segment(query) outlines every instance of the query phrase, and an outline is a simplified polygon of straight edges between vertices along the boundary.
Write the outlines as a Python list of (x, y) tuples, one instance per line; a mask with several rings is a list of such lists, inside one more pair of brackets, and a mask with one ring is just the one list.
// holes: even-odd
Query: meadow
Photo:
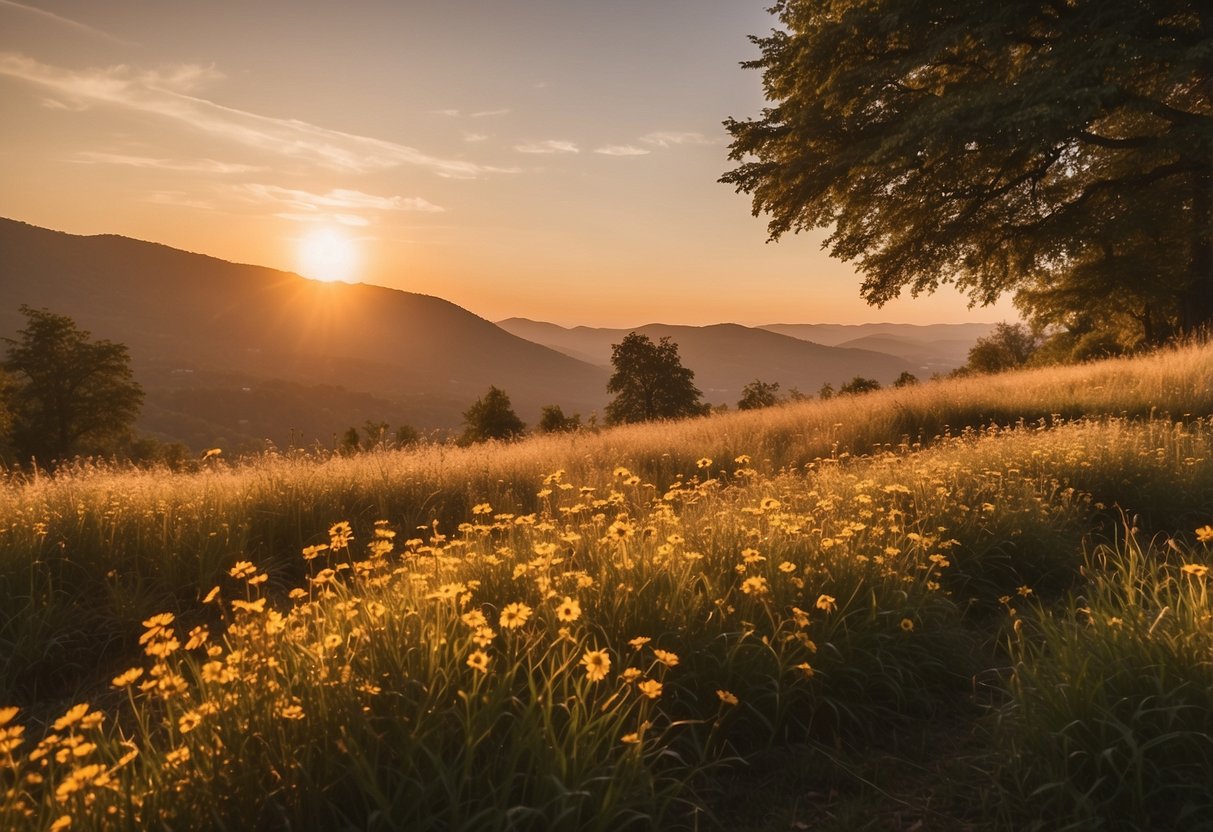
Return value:
[(957, 380), (699, 419), (463, 448), (441, 445), (337, 458), (282, 451), (230, 462), (214, 456), (190, 474), (83, 463), (52, 475), (9, 473), (0, 493), (0, 828), (71, 829), (1105, 829), (1213, 828), (1213, 615), (1206, 589), (1213, 560), (1213, 346), (1193, 346), (1131, 359)]

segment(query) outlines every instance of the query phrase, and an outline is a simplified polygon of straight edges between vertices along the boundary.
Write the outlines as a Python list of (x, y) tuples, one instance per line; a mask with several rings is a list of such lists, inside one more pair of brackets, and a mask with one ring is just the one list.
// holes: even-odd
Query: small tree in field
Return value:
[(968, 358), (968, 368), (981, 373), (995, 373), (1023, 366), (1028, 362), (1039, 347), (1039, 340), (1025, 324), (1012, 324), (1002, 322), (997, 324), (991, 334), (978, 340), (970, 350)]
[(609, 424), (631, 423), (662, 419), (673, 419), (706, 414), (708, 407), (701, 402), (702, 393), (693, 385), (694, 372), (681, 365), (677, 345), (665, 336), (657, 344), (646, 336), (633, 332), (612, 347), (612, 364), (615, 370), (608, 382), (607, 391), (617, 395), (606, 407), (606, 419)]
[(860, 376), (856, 376), (851, 381), (841, 385), (838, 391), (841, 394), (858, 394), (870, 392), (880, 389), (881, 385), (877, 380)]
[(3, 367), (10, 375), (9, 405), (12, 413), (12, 443), (18, 459), (36, 459), (43, 463), (67, 459), (77, 454), (108, 453), (121, 449), (131, 438), (132, 427), (143, 400), (143, 389), (133, 378), (127, 346), (106, 340), (92, 340), (89, 332), (81, 330), (71, 318), (22, 305), (21, 310), (28, 322), (17, 339), (3, 339), (9, 345)]
[(461, 441), (467, 444), (495, 439), (502, 440), (509, 440), (519, 436), (525, 431), (525, 425), (513, 410), (508, 394), (492, 385), (485, 395), (464, 412), (465, 426)]
[(738, 410), (763, 409), (779, 404), (781, 400), (778, 394), (780, 386), (779, 382), (769, 383), (756, 379), (743, 387), (742, 395), (737, 404)]
[(571, 416), (565, 416), (562, 409), (559, 405), (550, 405), (542, 407), (541, 418), (538, 424), (538, 430), (542, 433), (550, 433), (571, 432), (581, 428), (581, 419), (579, 413)]
[(901, 388), (918, 384), (919, 380), (916, 376), (908, 371), (903, 371), (893, 383), (893, 387), (897, 388)]

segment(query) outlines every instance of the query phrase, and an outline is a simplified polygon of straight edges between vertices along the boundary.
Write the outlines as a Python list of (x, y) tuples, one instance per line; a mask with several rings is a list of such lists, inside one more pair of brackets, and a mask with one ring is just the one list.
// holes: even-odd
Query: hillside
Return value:
[(894, 355), (914, 365), (913, 372), (919, 376), (947, 372), (967, 363), (968, 352), (977, 340), (990, 334), (995, 326), (991, 323), (938, 324), (923, 325), (884, 323), (854, 325), (824, 324), (770, 324), (759, 328), (824, 345), (872, 350)]
[(258, 445), (265, 437), (277, 442), (330, 442), (333, 433), (372, 418), (424, 428), (458, 426), (462, 412), (492, 384), (507, 390), (521, 418), (533, 424), (542, 405), (559, 402), (567, 411), (590, 411), (604, 404), (606, 371), (511, 335), (464, 309), (439, 298), (364, 284), (321, 283), (275, 269), (234, 263), (117, 236), (76, 236), (0, 219), (0, 282), (5, 288), (0, 313), (0, 336), (12, 336), (24, 322), (17, 309), (22, 303), (68, 315), (96, 336), (128, 344), (138, 379), (149, 393), (142, 428), (166, 438), (187, 438), (197, 446), (222, 439), (235, 444)]
[(513, 318), (497, 322), (502, 329), (534, 342), (602, 366), (609, 366), (612, 346), (634, 330), (655, 340), (669, 336), (678, 346), (683, 365), (695, 371), (695, 382), (709, 402), (735, 404), (744, 385), (758, 378), (768, 382), (779, 382), (784, 390), (795, 387), (806, 393), (814, 393), (826, 382), (837, 385), (858, 376), (870, 377), (887, 384), (905, 370), (917, 373), (919, 369), (900, 357), (866, 349), (825, 346), (774, 332), (731, 324), (688, 326), (650, 324), (629, 329), (580, 327), (568, 328), (521, 318)]

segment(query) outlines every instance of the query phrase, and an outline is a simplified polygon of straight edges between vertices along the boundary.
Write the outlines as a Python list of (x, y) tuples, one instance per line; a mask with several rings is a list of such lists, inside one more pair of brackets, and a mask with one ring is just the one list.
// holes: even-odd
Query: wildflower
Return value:
[(717, 688), (716, 693), (719, 698), (724, 704), (733, 705), (737, 705), (739, 701), (738, 697), (729, 691)]
[(484, 651), (479, 649), (470, 653), (466, 661), (467, 666), (482, 673), (487, 673), (488, 666), (490, 658)]
[(473, 636), (472, 641), (481, 647), (488, 646), (496, 636), (495, 631), (490, 627), (486, 626), (482, 626), (477, 628)]
[(203, 605), (213, 602), (217, 597), (220, 591), (219, 586), (214, 586), (202, 600)]
[(168, 752), (165, 756), (165, 762), (173, 766), (186, 762), (190, 759), (190, 750), (188, 746), (183, 746)]
[(640, 734), (636, 732), (632, 732), (624, 735), (621, 738), (621, 742), (625, 744), (638, 744), (641, 740)]
[(205, 626), (196, 626), (190, 631), (189, 638), (185, 646), (186, 651), (192, 650), (205, 644), (209, 636), (209, 632)]
[(784, 561), (779, 564), (778, 569), (782, 572), (786, 574), (790, 573), (796, 570), (796, 564), (788, 561)]
[(655, 699), (661, 696), (663, 687), (662, 682), (650, 679), (639, 683), (637, 687), (640, 692), (650, 699)]
[(239, 600), (232, 601), (232, 609), (239, 611), (246, 611), (252, 613), (263, 613), (265, 610), (266, 599), (263, 597), (251, 602)]
[(615, 520), (608, 529), (608, 538), (617, 541), (623, 541), (633, 536), (635, 529), (633, 525), (622, 520)]
[(239, 579), (247, 577), (256, 573), (256, 568), (251, 562), (241, 560), (231, 567), (229, 574), (232, 578)]
[(67, 712), (53, 723), (53, 730), (57, 731), (61, 731), (77, 723), (85, 716), (88, 711), (89, 707), (87, 703), (80, 703), (71, 707)]
[(621, 674), (621, 679), (628, 684), (635, 682), (642, 675), (642, 671), (634, 667), (627, 667)]
[(1199, 564), (1185, 564), (1181, 567), (1181, 571), (1194, 577), (1203, 578), (1208, 574), (1209, 570), (1207, 566)]
[(587, 678), (592, 682), (597, 682), (604, 678), (609, 671), (611, 662), (606, 650), (587, 650), (579, 662), (585, 667)]
[(487, 625), (487, 620), (482, 610), (478, 609), (473, 609), (461, 615), (461, 621), (468, 626), (474, 628), (479, 628)]
[(652, 640), (648, 637), (641, 636), (632, 639), (627, 643), (635, 649), (639, 649)]
[(330, 540), (330, 547), (334, 550), (346, 549), (353, 536), (352, 528), (347, 521), (341, 521), (331, 526), (329, 530)]
[(329, 549), (329, 544), (319, 544), (303, 548), (301, 552), (303, 558), (310, 561)]
[(814, 674), (814, 670), (808, 662), (803, 662), (795, 666), (795, 669), (801, 670), (807, 678), (811, 678)]
[(778, 510), (782, 505), (780, 501), (776, 499), (767, 497), (763, 499), (760, 504), (760, 508), (765, 512)]
[(290, 720), (301, 720), (305, 718), (305, 713), (302, 707), (297, 704), (292, 704), (284, 707), (278, 712), (282, 718)]
[(483, 515), (492, 514), (493, 509), (490, 503), (482, 503), (472, 506), (472, 515)]
[(832, 596), (825, 594), (820, 594), (815, 604), (816, 608), (828, 612), (833, 611), (836, 607), (836, 599)]
[(900, 623), (900, 627), (903, 631), (908, 632), (912, 632), (915, 626), (913, 621), (909, 618), (903, 618)]
[(679, 657), (674, 653), (659, 649), (655, 649), (654, 652), (655, 657), (661, 662), (668, 667), (673, 667), (679, 665)]
[(1208, 525), (1208, 524), (1194, 531), (1199, 542), (1206, 543), (1213, 542), (1213, 525)]
[(202, 715), (196, 710), (191, 710), (182, 715), (178, 720), (178, 728), (181, 734), (185, 734), (190, 732), (196, 728), (202, 721)]
[(327, 634), (323, 641), (323, 646), (327, 649), (334, 649), (340, 646), (344, 640), (339, 634)]
[(714, 461), (710, 458), (704, 457), (697, 460), (696, 464), (697, 468), (701, 469), (705, 469), (711, 467)]
[(112, 685), (117, 688), (123, 688), (131, 685), (143, 675), (143, 668), (137, 667), (133, 667), (122, 673), (112, 679)]
[(67, 814), (59, 816), (49, 827), (49, 832), (59, 832), (70, 827), (72, 823), (72, 816)]
[(532, 609), (524, 603), (516, 602), (508, 605), (503, 609), (499, 619), (500, 626), (507, 629), (515, 629), (523, 626), (532, 614)]
[(741, 553), (743, 560), (746, 564), (753, 564), (765, 561), (765, 557), (761, 555), (758, 551), (752, 548), (746, 548)]
[(768, 585), (766, 579), (760, 576), (754, 576), (744, 580), (741, 585), (741, 589), (745, 594), (757, 597), (767, 594), (768, 590)]
[(556, 607), (556, 614), (559, 621), (564, 622), (572, 622), (577, 620), (581, 614), (579, 603), (567, 595), (562, 602)]
[(9, 724), (19, 711), (19, 708), (15, 706), (7, 706), (9, 707), (0, 708), (0, 727)]
[(1030, 586), (1026, 585), (1022, 585), (1017, 588), (1017, 592), (1020, 596), (1027, 597), (1033, 594), (1034, 590)]

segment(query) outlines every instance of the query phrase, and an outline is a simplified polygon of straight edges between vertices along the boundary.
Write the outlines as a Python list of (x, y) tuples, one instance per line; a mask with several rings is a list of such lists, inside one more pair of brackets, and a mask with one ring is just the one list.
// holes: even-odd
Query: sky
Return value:
[(859, 296), (860, 275), (821, 249), (824, 232), (767, 241), (766, 219), (752, 217), (749, 198), (716, 180), (732, 167), (723, 120), (758, 116), (764, 104), (760, 72), (738, 66), (758, 54), (748, 35), (766, 33), (775, 25), (766, 0), (356, 0), (340, 4), (315, 0), (156, 2), (152, 0), (0, 0), (0, 216), (77, 234), (120, 234), (235, 261), (439, 296), (493, 321), (517, 315), (566, 325), (629, 327), (643, 324), (936, 322), (997, 321), (1015, 317), (1009, 302), (975, 310), (951, 288), (870, 308)]

